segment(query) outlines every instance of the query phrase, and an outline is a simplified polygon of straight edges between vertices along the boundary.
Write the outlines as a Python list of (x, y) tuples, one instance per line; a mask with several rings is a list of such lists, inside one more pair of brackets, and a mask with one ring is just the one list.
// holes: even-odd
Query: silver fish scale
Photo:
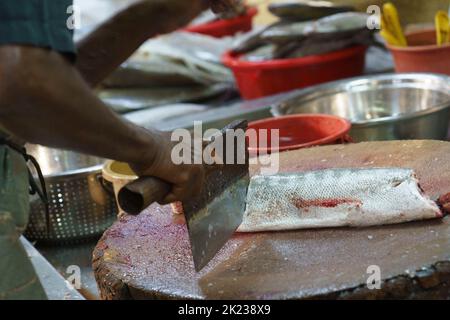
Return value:
[(413, 170), (401, 168), (375, 168), (373, 169), (332, 169), (291, 174), (282, 174), (271, 176), (255, 176), (251, 179), (248, 191), (246, 212), (242, 223), (238, 231), (245, 232), (343, 226), (366, 226), (398, 223), (415, 220), (434, 218), (442, 216), (440, 209), (434, 202), (422, 194)]

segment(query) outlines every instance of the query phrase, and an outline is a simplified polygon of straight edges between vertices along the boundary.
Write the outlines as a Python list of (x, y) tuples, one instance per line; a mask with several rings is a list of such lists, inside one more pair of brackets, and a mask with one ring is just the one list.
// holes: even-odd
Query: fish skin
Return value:
[(315, 20), (324, 17), (332, 15), (337, 13), (353, 11), (355, 10), (352, 6), (332, 5), (328, 2), (314, 1), (315, 2), (301, 3), (295, 2), (289, 1), (291, 2), (273, 3), (268, 6), (268, 10), (273, 14), (279, 18), (294, 21), (302, 21)]
[(375, 168), (373, 169), (332, 169), (299, 173), (282, 174), (273, 176), (253, 176), (250, 182), (247, 200), (247, 206), (243, 221), (237, 232), (251, 232), (289, 230), (309, 228), (338, 227), (346, 226), (359, 227), (400, 223), (410, 221), (437, 218), (444, 216), (437, 204), (428, 198), (421, 190), (413, 170), (400, 168)]

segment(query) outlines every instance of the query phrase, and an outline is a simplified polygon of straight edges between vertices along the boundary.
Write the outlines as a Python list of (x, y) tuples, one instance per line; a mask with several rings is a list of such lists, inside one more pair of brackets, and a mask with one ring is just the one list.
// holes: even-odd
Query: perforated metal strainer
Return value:
[(35, 145), (27, 145), (27, 151), (37, 159), (43, 172), (47, 188), (50, 210), (50, 229), (48, 233), (46, 227), (45, 209), (44, 205), (38, 197), (32, 196), (30, 200), (30, 219), (25, 235), (29, 240), (55, 244), (60, 244), (85, 241), (100, 236), (115, 220), (117, 216), (117, 210), (114, 197), (107, 182), (103, 180), (101, 172), (103, 159), (67, 151), (52, 149)]

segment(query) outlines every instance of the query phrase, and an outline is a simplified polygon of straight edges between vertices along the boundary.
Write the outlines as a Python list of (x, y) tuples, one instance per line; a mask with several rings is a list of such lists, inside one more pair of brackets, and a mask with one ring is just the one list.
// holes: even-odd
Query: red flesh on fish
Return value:
[(339, 206), (337, 205), (345, 204), (349, 204), (362, 205), (361, 201), (352, 199), (322, 199), (310, 200), (298, 199), (294, 199), (293, 202), (296, 207), (300, 209), (304, 209), (312, 206), (313, 207), (322, 207), (333, 208)]

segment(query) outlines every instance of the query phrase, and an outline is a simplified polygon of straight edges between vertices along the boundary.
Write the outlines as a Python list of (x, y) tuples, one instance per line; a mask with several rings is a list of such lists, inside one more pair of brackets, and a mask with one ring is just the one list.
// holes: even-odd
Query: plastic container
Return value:
[(252, 62), (240, 60), (240, 55), (236, 55), (229, 52), (224, 55), (223, 60), (224, 64), (232, 69), (242, 96), (245, 99), (252, 99), (306, 87), (322, 83), (361, 75), (364, 71), (367, 46), (354, 46), (348, 48), (321, 55), (317, 55), (291, 59), (285, 59), (257, 62)]
[[(249, 138), (249, 152), (251, 156), (269, 154), (275, 152), (280, 152), (315, 146), (343, 143), (352, 141), (348, 134), (351, 128), (351, 123), (347, 120), (337, 116), (322, 114), (299, 114), (265, 119), (249, 123), (247, 134)], [(279, 147), (272, 146), (270, 142), (271, 140), (270, 129), (279, 129)], [(264, 147), (260, 146), (260, 130), (267, 130), (267, 141), (264, 145)], [(252, 135), (249, 131), (253, 129), (256, 133), (257, 141), (251, 139)]]
[(210, 23), (193, 26), (185, 28), (184, 31), (202, 34), (207, 35), (214, 37), (219, 38), (227, 36), (232, 36), (240, 32), (247, 32), (252, 30), (253, 24), (253, 19), (259, 11), (257, 9), (252, 7), (253, 8), (249, 8), (246, 14), (232, 19), (226, 19), (214, 21)]
[(408, 47), (396, 47), (398, 46), (387, 45), (394, 58), (396, 72), (401, 73), (419, 72), (436, 73), (450, 75), (450, 44), (446, 44), (442, 46), (437, 46), (436, 34), (435, 29), (412, 32), (406, 35), (408, 43)]

